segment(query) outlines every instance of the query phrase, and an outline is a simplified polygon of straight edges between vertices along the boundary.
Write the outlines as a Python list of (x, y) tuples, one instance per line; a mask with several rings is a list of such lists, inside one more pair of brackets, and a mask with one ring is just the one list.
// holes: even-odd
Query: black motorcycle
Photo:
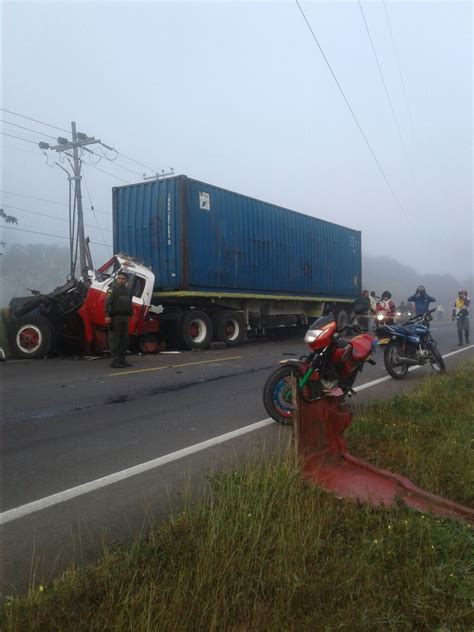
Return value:
[(378, 329), (378, 334), (389, 340), (384, 352), (384, 362), (388, 373), (395, 379), (403, 379), (406, 375), (410, 366), (419, 366), (430, 364), (435, 373), (444, 373), (446, 369), (444, 361), (430, 332), (429, 323), (432, 319), (431, 315), (435, 308), (421, 315), (412, 318), (402, 325), (384, 325)]

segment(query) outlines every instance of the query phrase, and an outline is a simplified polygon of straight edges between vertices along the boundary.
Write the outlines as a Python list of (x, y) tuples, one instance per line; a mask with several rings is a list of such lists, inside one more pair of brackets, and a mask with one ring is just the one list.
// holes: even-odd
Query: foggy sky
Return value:
[[(473, 273), (472, 70), (472, 6), (470, 2), (385, 2), (409, 100), (404, 94), (382, 1), (362, 4), (408, 155), (406, 159), (357, 2), (301, 2), (301, 5), (402, 207), (398, 206), (367, 147), (297, 7), (294, 2), (146, 3), (130, 2), (4, 3), (2, 21), (2, 107), (67, 129), (73, 119), (80, 129), (140, 161), (161, 169), (173, 165), (175, 172), (361, 230), (364, 252), (376, 255), (389, 255), (424, 272), (451, 273), (461, 279)], [(2, 190), (67, 203), (67, 176), (57, 166), (51, 167), (34, 144), (0, 135)], [(97, 166), (117, 175), (112, 177), (92, 167), (85, 156), (84, 204), (103, 211), (95, 216), (86, 210), (85, 223), (111, 229), (111, 186), (140, 181), (143, 168), (121, 157), (114, 163), (103, 159)], [(67, 207), (0, 193), (5, 211), (19, 218), (21, 228), (66, 235), (68, 224), (12, 209), (8, 205), (66, 218)], [(2, 230), (0, 238), (8, 243), (43, 241), (67, 245), (66, 241)], [(55, 136), (65, 133), (1, 112), (1, 119)], [(41, 135), (5, 124), (1, 131), (39, 142)], [(111, 233), (88, 227), (87, 232), (96, 243), (111, 243)], [(92, 246), (96, 265), (111, 252), (102, 246)]]

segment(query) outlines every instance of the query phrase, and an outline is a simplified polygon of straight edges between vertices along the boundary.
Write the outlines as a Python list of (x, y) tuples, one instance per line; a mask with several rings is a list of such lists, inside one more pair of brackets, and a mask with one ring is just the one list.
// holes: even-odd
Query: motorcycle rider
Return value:
[(392, 299), (392, 295), (390, 291), (387, 290), (382, 293), (381, 298), (377, 304), (376, 309), (377, 314), (382, 313), (384, 314), (386, 324), (394, 324), (394, 319), (396, 307), (395, 303)]
[(457, 297), (454, 303), (452, 315), (452, 321), (456, 320), (458, 336), (458, 346), (463, 346), (463, 331), (464, 335), (465, 344), (469, 344), (469, 312), (468, 308), (470, 305), (470, 301), (467, 290), (463, 289), (460, 289)]
[(416, 290), (415, 294), (409, 297), (406, 301), (414, 303), (415, 307), (415, 315), (418, 316), (422, 315), (429, 310), (429, 304), (436, 301), (436, 299), (427, 294), (425, 287), (423, 285), (419, 285)]

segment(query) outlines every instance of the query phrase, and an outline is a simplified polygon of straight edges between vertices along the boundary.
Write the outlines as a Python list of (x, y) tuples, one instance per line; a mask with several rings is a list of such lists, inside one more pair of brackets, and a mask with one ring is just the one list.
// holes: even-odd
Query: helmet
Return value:
[(423, 285), (419, 285), (416, 290), (417, 293), (424, 293), (426, 291), (424, 286)]
[(467, 296), (468, 294), (467, 290), (465, 289), (460, 289), (458, 292), (458, 294), (463, 294)]
[(387, 290), (382, 293), (381, 297), (383, 300), (387, 300), (391, 298), (392, 296), (391, 292)]

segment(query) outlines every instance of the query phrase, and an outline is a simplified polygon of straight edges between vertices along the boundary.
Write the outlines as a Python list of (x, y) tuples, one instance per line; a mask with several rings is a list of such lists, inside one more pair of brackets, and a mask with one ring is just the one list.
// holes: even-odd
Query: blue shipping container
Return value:
[(262, 294), (351, 298), (360, 293), (361, 273), (361, 232), (182, 176), (171, 178), (113, 188), (113, 222), (114, 250), (135, 257), (151, 267), (156, 277), (155, 286), (157, 290), (218, 291)]

